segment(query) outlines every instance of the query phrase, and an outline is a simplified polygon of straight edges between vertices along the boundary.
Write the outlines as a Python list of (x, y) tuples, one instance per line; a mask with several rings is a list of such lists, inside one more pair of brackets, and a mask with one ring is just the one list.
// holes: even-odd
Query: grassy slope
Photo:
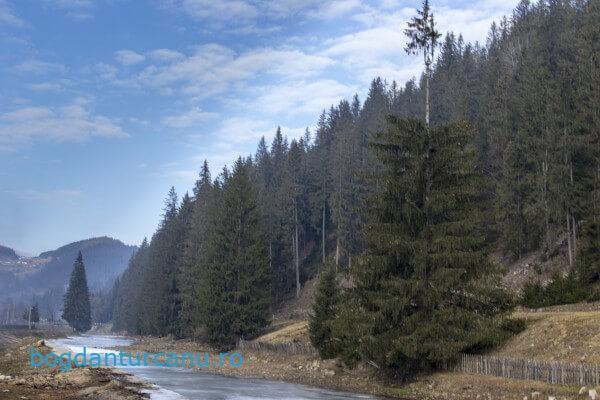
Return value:
[(493, 353), (499, 356), (570, 362), (582, 362), (600, 364), (600, 309), (597, 311), (555, 311), (533, 312), (517, 312), (516, 316), (530, 320), (529, 328), (515, 337)]
[[(491, 354), (499, 356), (571, 362), (581, 362), (600, 363), (600, 304), (595, 307), (576, 305), (541, 311), (520, 311), (515, 313), (515, 317), (529, 319), (530, 323), (525, 331), (510, 340)], [(416, 382), (401, 388), (392, 385), (379, 392), (391, 395), (414, 397), (421, 399), (473, 399), (491, 396), (495, 399), (523, 399), (526, 395), (530, 399), (533, 392), (539, 392), (545, 396), (558, 396), (558, 398), (578, 398), (579, 387), (548, 385), (540, 382), (522, 381), (454, 373), (436, 373), (432, 375), (420, 377)], [(292, 342), (308, 342), (307, 321), (296, 321), (280, 325), (282, 327), (257, 339), (261, 341), (273, 343)], [(582, 309), (589, 309), (586, 311), (568, 311)], [(339, 376), (343, 376), (344, 372), (340, 371)], [(387, 385), (380, 383), (382, 388)], [(596, 308), (595, 311), (588, 308)]]

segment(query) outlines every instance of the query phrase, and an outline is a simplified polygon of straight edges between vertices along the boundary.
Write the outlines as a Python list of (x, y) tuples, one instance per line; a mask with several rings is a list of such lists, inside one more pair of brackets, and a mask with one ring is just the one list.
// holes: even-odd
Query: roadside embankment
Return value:
[(0, 357), (0, 399), (29, 399), (62, 400), (72, 398), (91, 398), (105, 400), (138, 400), (144, 398), (139, 391), (144, 387), (141, 383), (132, 381), (128, 375), (114, 370), (103, 368), (74, 368), (67, 372), (61, 372), (58, 367), (50, 367), (46, 366), (34, 367), (30, 366), (30, 351), (32, 347), (38, 352), (45, 355), (52, 351), (40, 337), (44, 334), (39, 332), (36, 336), (17, 336), (12, 333), (3, 332), (5, 338), (10, 337), (10, 341), (4, 343)]
[[(244, 356), (243, 366), (201, 367), (206, 371), (234, 376), (271, 379), (341, 390), (398, 398), (424, 399), (541, 399), (589, 399), (589, 389), (600, 392), (600, 388), (551, 384), (528, 380), (519, 380), (453, 372), (438, 372), (417, 377), (413, 382), (403, 385), (384, 378), (371, 368), (363, 365), (350, 370), (335, 360), (320, 360), (316, 354), (296, 351), (299, 345), (290, 345), (287, 352), (285, 344), (305, 344), (308, 340), (306, 320), (279, 322), (277, 328), (256, 340), (267, 345), (252, 346), (236, 350)], [(563, 307), (560, 311), (546, 310), (540, 312), (529, 310), (521, 310), (515, 313), (515, 317), (528, 319), (528, 328), (489, 354), (493, 356), (552, 361), (600, 363), (600, 311), (569, 311)], [(193, 353), (218, 353), (208, 346), (191, 341), (161, 338), (141, 337), (139, 341), (128, 347), (126, 351)]]

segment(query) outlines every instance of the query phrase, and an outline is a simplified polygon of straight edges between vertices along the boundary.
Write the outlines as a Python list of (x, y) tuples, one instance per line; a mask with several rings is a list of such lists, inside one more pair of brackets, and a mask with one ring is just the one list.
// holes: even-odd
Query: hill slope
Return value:
[(13, 249), (3, 246), (0, 245), (0, 261), (5, 261), (16, 260), (19, 258), (15, 251)]
[[(127, 245), (118, 240), (107, 237), (98, 237), (71, 243), (52, 251), (43, 252), (37, 257), (17, 257), (6, 257), (0, 261), (0, 297), (13, 297), (24, 298), (29, 297), (33, 294), (41, 294), (52, 288), (63, 288), (66, 284), (78, 251), (82, 252), (86, 268), (89, 286), (93, 290), (103, 287), (110, 283), (124, 271), (131, 256), (137, 247)], [(13, 253), (8, 249), (3, 252), (9, 255)]]

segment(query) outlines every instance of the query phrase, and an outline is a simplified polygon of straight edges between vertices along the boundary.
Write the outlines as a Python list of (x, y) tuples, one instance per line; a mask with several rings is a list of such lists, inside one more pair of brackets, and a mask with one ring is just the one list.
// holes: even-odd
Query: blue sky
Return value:
[[(264, 0), (0, 0), (0, 209), (0, 243), (33, 254), (88, 237), (110, 235), (133, 245), (152, 234), (159, 220), (164, 197), (172, 184), (180, 194), (192, 189), (201, 161), (207, 158), (214, 173), (240, 155), (252, 154), (261, 135), (270, 138), (278, 125), (292, 138), (315, 124), (321, 110), (357, 92), (362, 99), (373, 77), (404, 82), (421, 72), (420, 58), (405, 55), (403, 29), (421, 0)], [(440, 31), (461, 32), (467, 41), (484, 41), (491, 23), (510, 13), (517, 0), (450, 1), (432, 0)]]

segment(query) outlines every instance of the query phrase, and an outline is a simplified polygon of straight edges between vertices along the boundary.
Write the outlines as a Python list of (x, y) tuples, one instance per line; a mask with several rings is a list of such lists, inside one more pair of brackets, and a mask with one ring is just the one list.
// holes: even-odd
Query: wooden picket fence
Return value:
[(534, 380), (553, 384), (584, 385), (592, 385), (596, 386), (600, 384), (600, 366), (592, 364), (558, 362), (496, 357), (483, 355), (460, 354), (456, 361), (441, 366), (442, 369), (470, 374), (484, 375), (523, 380)]
[(258, 351), (262, 351), (264, 350), (288, 354), (317, 354), (316, 349), (309, 343), (294, 342), (278, 343), (272, 343), (257, 341), (247, 341), (240, 339), (237, 344), (237, 348), (242, 349)]
[[(460, 354), (455, 361), (442, 364), (438, 367), (444, 370), (469, 374), (492, 376), (521, 380), (531, 380), (544, 382), (552, 384), (581, 385), (589, 385), (596, 386), (600, 385), (600, 365), (577, 363), (569, 363), (553, 361), (545, 361), (526, 359), (508, 358), (480, 355)], [(316, 355), (318, 351), (309, 343), (292, 342), (286, 343), (272, 343), (257, 341), (247, 341), (240, 339), (237, 345), (238, 349), (258, 351), (269, 351), (287, 354), (301, 354)]]

